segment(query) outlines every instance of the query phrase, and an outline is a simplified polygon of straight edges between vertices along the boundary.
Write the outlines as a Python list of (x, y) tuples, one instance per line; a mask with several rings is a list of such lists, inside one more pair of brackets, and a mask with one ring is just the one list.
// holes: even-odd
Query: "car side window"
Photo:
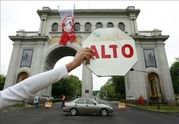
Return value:
[(86, 104), (93, 104), (94, 106), (94, 102), (92, 100), (86, 99), (84, 100), (86, 100)]
[(80, 99), (76, 101), (75, 102), (75, 103), (80, 104), (85, 104), (84, 99)]

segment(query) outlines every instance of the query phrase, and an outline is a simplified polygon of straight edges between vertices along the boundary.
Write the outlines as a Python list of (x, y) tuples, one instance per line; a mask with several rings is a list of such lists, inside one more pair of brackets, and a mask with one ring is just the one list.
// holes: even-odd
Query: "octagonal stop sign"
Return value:
[(117, 28), (99, 28), (95, 30), (82, 42), (82, 47), (88, 47), (94, 50), (95, 52), (93, 55), (95, 59), (91, 59), (90, 62), (90, 64), (86, 66), (92, 71), (92, 72), (98, 76), (124, 76), (132, 67), (137, 61), (137, 55), (136, 51), (135, 42), (132, 38), (119, 29)]

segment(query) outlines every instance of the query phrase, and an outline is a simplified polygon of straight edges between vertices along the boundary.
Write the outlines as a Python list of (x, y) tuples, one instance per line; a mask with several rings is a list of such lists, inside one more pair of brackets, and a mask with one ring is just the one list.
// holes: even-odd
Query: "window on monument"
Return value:
[(99, 22), (96, 24), (96, 28), (102, 28), (103, 27), (101, 22)]
[(75, 31), (80, 31), (80, 23), (76, 22), (78, 23), (75, 23)]
[(51, 32), (52, 31), (58, 31), (58, 23), (53, 23), (52, 28)]
[(118, 28), (123, 31), (125, 31), (125, 27), (124, 23), (121, 22), (118, 24)]
[(91, 25), (88, 21), (85, 25), (85, 31), (91, 31)]
[(107, 25), (107, 29), (108, 28), (114, 27), (113, 23), (109, 22)]

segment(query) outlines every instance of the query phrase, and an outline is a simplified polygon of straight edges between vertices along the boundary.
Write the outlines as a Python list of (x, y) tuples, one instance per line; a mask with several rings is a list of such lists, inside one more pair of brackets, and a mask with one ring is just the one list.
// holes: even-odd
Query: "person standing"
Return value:
[(35, 108), (38, 108), (39, 101), (39, 97), (37, 95), (34, 99)]
[(62, 109), (65, 103), (65, 95), (63, 95), (62, 98), (62, 103), (61, 107)]

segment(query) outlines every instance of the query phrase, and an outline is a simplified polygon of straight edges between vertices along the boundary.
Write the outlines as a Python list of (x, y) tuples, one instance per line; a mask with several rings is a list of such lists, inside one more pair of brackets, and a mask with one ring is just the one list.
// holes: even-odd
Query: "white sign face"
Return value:
[(137, 56), (135, 44), (134, 40), (129, 36), (119, 29), (117, 28), (99, 28), (94, 31), (84, 40), (82, 44), (83, 48), (86, 47), (88, 47), (94, 50), (96, 52), (92, 55), (96, 58), (90, 60), (90, 64), (86, 66), (98, 76), (124, 76), (132, 67), (137, 61)]

